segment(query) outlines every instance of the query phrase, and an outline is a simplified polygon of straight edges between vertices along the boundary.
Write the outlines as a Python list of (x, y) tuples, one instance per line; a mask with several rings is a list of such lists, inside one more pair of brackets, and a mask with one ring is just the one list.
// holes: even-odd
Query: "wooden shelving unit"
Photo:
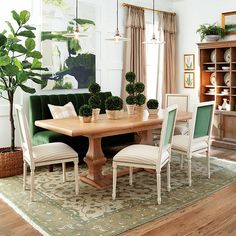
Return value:
[[(235, 148), (236, 150), (236, 41), (221, 41), (223, 42), (203, 43), (198, 44), (199, 49), (200, 63), (200, 102), (209, 101), (216, 101), (216, 109), (214, 122), (213, 129), (213, 144), (224, 147)], [(219, 111), (217, 106), (222, 105), (224, 97), (227, 99), (230, 105), (230, 111)], [(224, 57), (225, 53), (228, 50), (230, 53), (230, 60), (226, 61)], [(227, 86), (224, 80), (226, 75), (230, 77), (230, 82)], [(212, 84), (210, 79), (213, 73), (215, 73), (215, 84)], [(222, 93), (224, 89), (228, 89), (229, 93), (227, 94)], [(214, 89), (216, 91), (210, 93), (210, 89)], [(213, 60), (212, 54), (215, 54), (215, 60)], [(222, 67), (229, 67), (225, 69)]]

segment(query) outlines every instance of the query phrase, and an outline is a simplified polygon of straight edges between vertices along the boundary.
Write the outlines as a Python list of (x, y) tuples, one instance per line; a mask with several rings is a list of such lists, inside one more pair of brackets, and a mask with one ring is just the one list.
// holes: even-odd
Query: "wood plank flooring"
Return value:
[[(204, 235), (211, 236), (215, 235), (222, 236), (236, 236), (236, 183), (211, 195), (203, 199), (192, 205), (169, 214), (132, 230), (126, 232), (121, 236), (175, 236), (173, 235), (186, 236)], [(0, 200), (0, 236), (38, 236), (42, 235), (13, 211), (7, 204)], [(216, 156), (222, 158), (236, 161), (236, 150), (228, 150), (221, 148), (212, 148), (212, 156)]]

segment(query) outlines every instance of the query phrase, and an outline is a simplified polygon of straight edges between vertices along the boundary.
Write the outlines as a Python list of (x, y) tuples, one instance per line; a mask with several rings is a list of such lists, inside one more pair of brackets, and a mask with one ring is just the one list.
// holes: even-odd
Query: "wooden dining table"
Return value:
[[(103, 137), (136, 132), (139, 138), (139, 143), (153, 145), (152, 130), (162, 126), (164, 110), (159, 110), (158, 115), (149, 117), (147, 110), (142, 114), (128, 115), (125, 111), (122, 116), (122, 117), (116, 120), (111, 120), (107, 118), (106, 114), (100, 114), (99, 119), (90, 123), (83, 123), (79, 117), (75, 117), (60, 119), (39, 120), (35, 122), (35, 125), (42, 128), (73, 137), (78, 136), (84, 136), (89, 138), (89, 147), (85, 158), (84, 159), (88, 167), (87, 174), (80, 176), (80, 180), (99, 189), (103, 189), (112, 185), (112, 174), (104, 175), (102, 173), (102, 168), (105, 164), (107, 160), (102, 150), (101, 141)], [(178, 112), (177, 117), (177, 121), (185, 121), (191, 119), (193, 113), (185, 112)], [(124, 172), (119, 174), (120, 176), (128, 173)]]

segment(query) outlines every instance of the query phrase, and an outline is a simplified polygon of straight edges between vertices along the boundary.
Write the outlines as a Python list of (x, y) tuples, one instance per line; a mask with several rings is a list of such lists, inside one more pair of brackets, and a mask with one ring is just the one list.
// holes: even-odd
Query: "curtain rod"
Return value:
[[(154, 11), (152, 10), (154, 9), (139, 6), (134, 5), (126, 3), (123, 3), (122, 6), (125, 7), (130, 7), (128, 6), (134, 7), (141, 8), (145, 10)], [(176, 13), (172, 12), (163, 11), (159, 10), (154, 10), (156, 12), (163, 13), (167, 13), (172, 15), (176, 15)]]

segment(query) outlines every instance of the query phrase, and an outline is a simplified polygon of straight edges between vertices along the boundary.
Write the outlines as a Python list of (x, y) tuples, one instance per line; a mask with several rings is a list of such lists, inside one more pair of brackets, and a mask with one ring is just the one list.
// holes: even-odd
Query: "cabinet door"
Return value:
[(212, 138), (215, 139), (220, 139), (221, 137), (221, 125), (220, 114), (214, 114), (213, 122), (212, 133)]
[(222, 141), (225, 141), (232, 142), (236, 143), (236, 116), (231, 114), (222, 114)]

